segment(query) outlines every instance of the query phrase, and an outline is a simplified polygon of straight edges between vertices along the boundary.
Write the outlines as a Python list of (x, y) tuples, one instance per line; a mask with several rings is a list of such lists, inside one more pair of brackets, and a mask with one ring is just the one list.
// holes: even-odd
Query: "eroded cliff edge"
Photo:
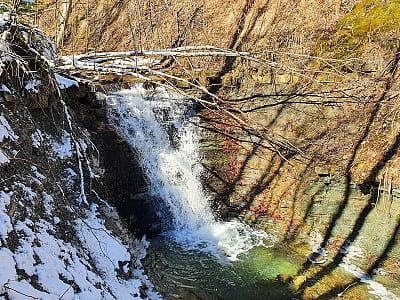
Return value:
[[(140, 170), (125, 162), (135, 161), (132, 151), (119, 137), (113, 129), (104, 124), (105, 117), (89, 88), (79, 87), (78, 83), (54, 72), (53, 65), (56, 53), (53, 43), (38, 29), (10, 21), (2, 25), (1, 30), (0, 153), (0, 260), (1, 264), (0, 285), (0, 299), (19, 299), (23, 297), (38, 299), (74, 299), (78, 298), (117, 299), (130, 299), (159, 298), (141, 269), (140, 260), (145, 253), (146, 241), (141, 239), (152, 225), (137, 226), (144, 217), (137, 214), (137, 219), (131, 210), (142, 211), (137, 206), (124, 203), (123, 207), (129, 214), (129, 218), (120, 218), (117, 209), (110, 206), (107, 201), (120, 209), (122, 201), (133, 203), (133, 195), (145, 192), (146, 184)], [(79, 117), (84, 113), (88, 116), (96, 116), (92, 123)], [(152, 219), (146, 214), (147, 222)]]

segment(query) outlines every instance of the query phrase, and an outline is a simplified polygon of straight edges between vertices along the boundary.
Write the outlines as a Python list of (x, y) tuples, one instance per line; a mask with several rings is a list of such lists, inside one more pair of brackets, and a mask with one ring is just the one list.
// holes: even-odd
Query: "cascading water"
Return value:
[[(195, 125), (188, 121), (190, 117), (190, 101), (178, 95), (169, 93), (162, 89), (149, 91), (140, 86), (108, 96), (109, 120), (125, 138), (138, 155), (141, 166), (150, 182), (150, 199), (160, 201), (159, 210), (161, 219), (168, 220), (162, 234), (152, 239), (145, 258), (142, 262), (147, 274), (158, 291), (168, 299), (263, 299), (299, 299), (297, 294), (289, 287), (286, 279), (297, 275), (305, 257), (299, 257), (288, 249), (276, 245), (273, 249), (274, 241), (267, 233), (255, 230), (246, 225), (236, 221), (216, 221), (210, 206), (210, 200), (204, 192), (199, 179), (202, 170), (197, 150)], [(336, 296), (334, 289), (331, 296)]]
[(191, 152), (193, 145), (189, 131), (184, 131), (181, 135), (179, 151), (170, 144), (177, 133), (173, 131), (175, 127), (180, 127), (181, 118), (185, 110), (177, 105), (171, 106), (174, 100), (166, 93), (158, 93), (157, 98), (150, 95), (145, 89), (136, 88), (128, 91), (123, 91), (109, 98), (111, 101), (110, 120), (122, 134), (139, 155), (140, 163), (150, 181), (151, 194), (165, 202), (173, 217), (173, 227), (179, 230), (185, 228), (197, 228), (202, 221), (211, 221), (211, 216), (205, 201), (191, 201), (192, 197), (199, 198), (200, 190), (199, 184), (191, 173), (193, 164)]
[(109, 111), (109, 120), (127, 140), (131, 147), (138, 152), (140, 163), (150, 182), (150, 192), (157, 199), (164, 202), (171, 216), (171, 226), (164, 233), (188, 249), (197, 249), (234, 260), (242, 253), (246, 252), (254, 246), (263, 245), (266, 241), (271, 239), (266, 233), (253, 230), (247, 226), (236, 221), (226, 222), (216, 222), (210, 207), (209, 199), (203, 191), (199, 178), (201, 167), (196, 149), (196, 138), (194, 125), (186, 121), (190, 112), (190, 100), (158, 88), (151, 91), (144, 89), (141, 85), (131, 89), (119, 92), (108, 97)]
[(162, 89), (146, 90), (141, 85), (131, 89), (118, 92), (108, 97), (108, 114), (109, 120), (125, 138), (138, 155), (141, 166), (150, 182), (149, 196), (159, 208), (160, 220), (168, 220), (161, 234), (151, 239), (143, 265), (149, 277), (159, 292), (169, 299), (295, 299), (285, 284), (274, 279), (280, 274), (295, 274), (296, 268), (294, 264), (282, 256), (282, 250), (277, 251), (267, 247), (273, 244), (273, 240), (267, 233), (254, 230), (248, 226), (237, 221), (216, 221), (210, 206), (210, 200), (204, 192), (199, 178), (202, 170), (196, 147), (196, 127), (189, 121), (191, 110), (190, 100), (175, 94), (171, 94)]

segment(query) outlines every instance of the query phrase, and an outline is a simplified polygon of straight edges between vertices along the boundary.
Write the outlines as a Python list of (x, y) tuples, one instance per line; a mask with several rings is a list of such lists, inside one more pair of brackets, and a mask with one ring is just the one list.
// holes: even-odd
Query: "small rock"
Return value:
[(302, 275), (298, 275), (300, 276), (295, 277), (292, 283), (292, 288), (295, 290), (299, 290), (302, 285), (306, 280), (307, 279), (306, 276)]
[(317, 175), (321, 177), (325, 177), (330, 176), (330, 170), (327, 168), (319, 166), (316, 166), (314, 170)]
[(279, 274), (278, 277), (278, 279), (282, 282), (287, 283), (285, 282), (289, 282), (292, 277), (290, 275), (286, 274)]
[(277, 74), (275, 77), (275, 82), (278, 84), (289, 84), (291, 81), (291, 74)]

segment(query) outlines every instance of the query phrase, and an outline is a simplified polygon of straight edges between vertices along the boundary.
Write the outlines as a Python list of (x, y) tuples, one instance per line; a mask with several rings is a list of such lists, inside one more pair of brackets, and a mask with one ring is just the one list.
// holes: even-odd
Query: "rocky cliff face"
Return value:
[[(135, 239), (126, 221), (120, 218), (116, 209), (105, 202), (120, 199), (129, 199), (126, 193), (139, 193), (138, 185), (125, 188), (133, 179), (129, 176), (122, 176), (120, 182), (115, 182), (115, 177), (121, 170), (121, 160), (132, 160), (132, 153), (113, 131), (107, 127), (95, 133), (78, 121), (83, 109), (78, 103), (79, 97), (69, 98), (69, 94), (78, 92), (78, 83), (53, 72), (52, 63), (55, 57), (54, 47), (41, 31), (26, 26), (5, 24), (1, 27), (2, 37), (0, 44), (1, 51), (0, 140), (0, 299), (20, 299), (24, 297), (39, 299), (131, 299), (158, 298), (140, 268), (140, 259), (145, 252), (146, 240)], [(118, 151), (119, 157), (110, 162), (113, 151)], [(81, 91), (82, 99), (88, 99), (88, 95)], [(137, 232), (140, 237), (144, 233), (138, 226)], [(131, 221), (131, 230), (138, 223)], [(135, 183), (140, 181), (140, 175), (136, 175)], [(111, 177), (114, 185), (107, 184)]]

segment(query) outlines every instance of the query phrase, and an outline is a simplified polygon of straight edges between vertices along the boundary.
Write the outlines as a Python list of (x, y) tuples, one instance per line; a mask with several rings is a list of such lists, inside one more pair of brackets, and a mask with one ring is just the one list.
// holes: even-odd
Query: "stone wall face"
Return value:
[[(399, 121), (392, 109), (398, 99), (388, 100), (395, 92), (399, 83), (397, 72), (389, 82), (368, 82), (367, 86), (375, 87), (365, 89), (359, 94), (352, 93), (353, 101), (339, 100), (340, 104), (332, 106), (321, 103), (317, 106), (305, 103), (315, 101), (315, 95), (296, 97), (297, 101), (286, 100), (281, 102), (272, 95), (259, 102), (241, 104), (243, 111), (250, 107), (265, 107), (244, 114), (244, 119), (254, 126), (241, 129), (233, 119), (216, 117), (212, 111), (202, 111), (203, 126), (201, 147), (206, 171), (205, 180), (210, 190), (215, 193), (216, 205), (224, 217), (241, 219), (253, 225), (274, 233), (283, 241), (293, 244), (295, 248), (302, 249), (301, 243), (309, 244), (308, 254), (321, 247), (327, 252), (328, 262), (322, 265), (332, 267), (347, 263), (346, 255), (354, 254), (351, 261), (371, 275), (392, 286), (398, 279), (396, 271), (400, 248), (398, 243), (400, 207), (398, 201)], [(321, 285), (308, 286), (308, 297), (315, 298)], [(261, 128), (257, 137), (248, 133), (250, 128)], [(372, 270), (376, 268), (386, 270), (379, 274)], [(316, 271), (312, 267), (307, 276)], [(366, 79), (359, 78), (357, 84)]]

